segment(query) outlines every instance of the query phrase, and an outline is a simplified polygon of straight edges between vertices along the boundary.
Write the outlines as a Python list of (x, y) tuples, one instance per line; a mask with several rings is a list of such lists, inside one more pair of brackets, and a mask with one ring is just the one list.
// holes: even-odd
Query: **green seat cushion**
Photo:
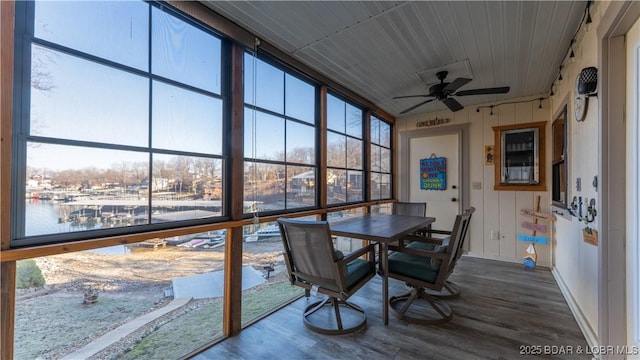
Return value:
[(433, 269), (431, 265), (431, 258), (418, 256), (410, 254), (396, 252), (388, 256), (388, 264), (389, 272), (409, 277), (430, 283), (435, 283), (436, 279), (438, 275), (438, 271)]
[[(430, 265), (432, 269), (437, 271), (440, 267), (442, 262), (442, 259), (432, 258), (430, 260)], [(434, 249), (433, 251), (439, 253), (443, 253), (445, 252), (448, 245), (437, 245)]]
[(347, 290), (351, 289), (359, 282), (364, 278), (375, 271), (373, 263), (359, 258), (352, 261), (347, 264), (346, 284)]
[[(347, 266), (345, 280), (346, 291), (349, 291), (364, 278), (375, 271), (375, 267), (371, 262), (358, 258), (348, 263)], [(335, 283), (330, 282), (328, 283), (316, 283), (320, 286), (333, 291), (340, 291)]]
[[(426, 250), (440, 253), (444, 253), (450, 241), (450, 237), (443, 238), (442, 245), (439, 245), (417, 241), (414, 241), (406, 246), (406, 247), (415, 249)], [(435, 271), (439, 270), (441, 263), (441, 259), (434, 258), (430, 258), (429, 262), (432, 269)]]
[[(432, 243), (428, 243), (419, 241), (413, 241), (405, 247), (423, 250), (433, 251), (436, 247), (437, 245)], [(448, 236), (444, 238), (443, 237), (441, 245), (445, 246), (449, 245), (450, 237)]]

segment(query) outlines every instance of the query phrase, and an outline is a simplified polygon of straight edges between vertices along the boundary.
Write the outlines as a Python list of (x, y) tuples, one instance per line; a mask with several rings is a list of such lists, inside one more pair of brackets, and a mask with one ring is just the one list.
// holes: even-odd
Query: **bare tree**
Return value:
[(335, 142), (327, 144), (327, 165), (332, 166), (340, 167), (344, 166), (346, 159), (346, 144), (343, 140), (339, 142)]
[(190, 187), (193, 177), (193, 173), (191, 163), (191, 159), (187, 157), (183, 156), (175, 156), (170, 162), (170, 166), (173, 171), (173, 178), (177, 181), (178, 193), (182, 193), (183, 186)]
[(129, 175), (131, 167), (131, 163), (130, 163), (123, 161), (117, 164), (114, 164), (113, 168), (117, 171), (118, 176), (118, 181), (121, 185), (122, 192), (126, 191), (127, 187), (127, 179)]
[(313, 147), (297, 147), (287, 152), (287, 161), (296, 163), (315, 164), (315, 152)]
[(153, 160), (153, 168), (152, 183), (149, 184), (151, 192), (158, 190), (164, 190), (166, 181), (169, 179), (169, 170), (166, 162), (159, 160)]

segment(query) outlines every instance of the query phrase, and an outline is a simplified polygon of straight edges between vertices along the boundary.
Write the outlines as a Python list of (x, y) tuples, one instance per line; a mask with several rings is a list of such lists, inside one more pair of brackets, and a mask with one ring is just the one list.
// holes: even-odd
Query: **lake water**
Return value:
[[(76, 226), (69, 222), (65, 222), (59, 223), (58, 218), (66, 216), (64, 207), (56, 204), (51, 201), (31, 200), (27, 200), (25, 209), (26, 215), (25, 219), (26, 231), (27, 236), (41, 235), (63, 233), (88, 230), (101, 228), (102, 224), (98, 223), (87, 225), (80, 225)], [(89, 250), (88, 251), (95, 253), (111, 255), (118, 255), (130, 253), (129, 247), (124, 245), (117, 245), (109, 247)]]
[(25, 207), (26, 215), (25, 219), (26, 231), (26, 235), (29, 236), (50, 234), (63, 233), (88, 230), (101, 228), (101, 223), (89, 225), (84, 225), (76, 226), (69, 222), (64, 222), (60, 223), (57, 219), (67, 217), (69, 212), (65, 208), (50, 201), (28, 200)]

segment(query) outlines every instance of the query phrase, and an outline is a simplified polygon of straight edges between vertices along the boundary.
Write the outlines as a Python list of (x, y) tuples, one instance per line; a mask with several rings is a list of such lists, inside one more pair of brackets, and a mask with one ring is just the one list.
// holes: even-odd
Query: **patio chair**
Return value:
[[(392, 205), (392, 214), (396, 215), (419, 216), (426, 217), (426, 202), (394, 202)], [(423, 236), (429, 231), (430, 227), (418, 230), (411, 235)], [(405, 239), (400, 239), (400, 243), (401, 245)]]
[[(409, 245), (406, 245), (409, 247), (432, 251), (438, 246), (447, 245), (449, 242), (451, 234), (451, 230), (447, 230), (429, 229), (427, 233), (426, 232), (427, 237), (421, 241), (416, 241)], [(461, 290), (456, 284), (448, 280), (447, 280), (440, 291), (435, 291), (431, 289), (425, 289), (423, 290), (431, 295), (446, 299), (449, 299), (459, 297)], [(465, 241), (469, 223), (468, 221), (467, 227), (462, 230), (462, 239), (458, 247), (462, 249)], [(464, 252), (461, 249), (457, 254), (453, 268)], [(475, 207), (470, 207), (465, 211), (472, 215), (475, 211)], [(415, 240), (411, 235), (407, 240)]]
[[(305, 308), (303, 318), (305, 326), (311, 330), (319, 333), (332, 335), (352, 333), (361, 329), (366, 325), (366, 314), (360, 307), (346, 301), (375, 275), (375, 262), (374, 245), (368, 245), (345, 256), (334, 248), (329, 225), (327, 221), (306, 221), (285, 219), (281, 218), (278, 222), (285, 251), (285, 262), (287, 266), (290, 282), (305, 289), (305, 296), (320, 294), (327, 295), (325, 299), (312, 303)], [(361, 258), (364, 254), (368, 254), (366, 259)]]
[(426, 212), (426, 202), (394, 202), (392, 205), (392, 214), (400, 215), (419, 216), (425, 216)]
[(470, 221), (471, 215), (475, 209), (471, 208), (461, 214), (457, 215), (448, 243), (438, 245), (432, 250), (427, 250), (418, 245), (419, 242), (430, 242), (430, 238), (418, 236), (412, 238), (412, 242), (406, 246), (401, 245), (389, 245), (388, 269), (389, 277), (405, 282), (411, 289), (406, 293), (390, 297), (389, 302), (392, 313), (397, 317), (408, 322), (422, 324), (435, 324), (450, 321), (453, 315), (453, 310), (443, 299), (430, 295), (426, 290), (440, 292), (453, 271), (461, 250), (461, 245)]

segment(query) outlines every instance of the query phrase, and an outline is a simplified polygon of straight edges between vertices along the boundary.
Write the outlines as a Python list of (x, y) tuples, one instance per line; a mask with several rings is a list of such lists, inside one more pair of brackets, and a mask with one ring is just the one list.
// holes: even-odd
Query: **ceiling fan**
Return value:
[(447, 71), (441, 71), (435, 74), (440, 81), (440, 83), (430, 86), (428, 94), (399, 96), (392, 98), (395, 99), (421, 97), (432, 97), (432, 98), (417, 104), (399, 113), (404, 114), (434, 100), (442, 101), (451, 111), (455, 112), (464, 108), (459, 102), (450, 96), (460, 96), (477, 95), (498, 94), (507, 93), (511, 87), (480, 88), (478, 89), (464, 90), (456, 92), (456, 90), (473, 80), (466, 78), (457, 78), (451, 82), (444, 82), (445, 79), (448, 73)]

